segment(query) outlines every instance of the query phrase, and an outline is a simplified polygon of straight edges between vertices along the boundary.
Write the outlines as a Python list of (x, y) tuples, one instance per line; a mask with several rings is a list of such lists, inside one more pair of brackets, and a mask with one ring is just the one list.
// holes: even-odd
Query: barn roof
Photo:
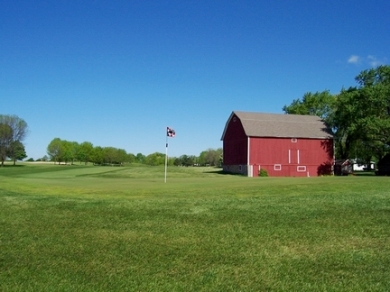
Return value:
[(226, 124), (221, 140), (223, 140), (229, 123), (234, 116), (237, 116), (240, 120), (243, 126), (246, 135), (252, 137), (269, 137), (292, 138), (314, 138), (321, 139), (332, 138), (332, 134), (327, 129), (326, 125), (318, 116), (308, 115), (278, 114), (233, 111), (230, 116)]

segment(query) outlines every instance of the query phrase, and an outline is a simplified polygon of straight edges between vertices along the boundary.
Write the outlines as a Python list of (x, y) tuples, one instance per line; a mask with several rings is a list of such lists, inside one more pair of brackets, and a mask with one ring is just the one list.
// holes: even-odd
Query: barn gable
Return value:
[(300, 115), (280, 114), (258, 113), (249, 112), (233, 111), (230, 116), (226, 124), (221, 140), (223, 140), (227, 129), (231, 122), (234, 118), (239, 119), (243, 127), (243, 129), (247, 137), (276, 137), (299, 138), (331, 138), (332, 136), (325, 124), (319, 117), (310, 115)]
[(222, 135), (224, 158), (224, 171), (243, 173), (249, 176), (256, 176), (260, 168), (266, 168), (271, 175), (280, 176), (294, 176), (315, 175), (329, 173), (333, 160), (333, 139), (324, 122), (318, 116), (259, 113), (235, 111), (228, 118)]

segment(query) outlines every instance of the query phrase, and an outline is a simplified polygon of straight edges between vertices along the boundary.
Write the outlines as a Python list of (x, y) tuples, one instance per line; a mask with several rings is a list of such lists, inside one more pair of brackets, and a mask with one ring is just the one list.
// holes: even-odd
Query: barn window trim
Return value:
[(297, 172), (306, 172), (306, 166), (297, 166)]
[(277, 171), (281, 171), (282, 169), (282, 165), (280, 164), (274, 164), (274, 170)]
[(291, 142), (293, 143), (297, 143), (297, 138), (291, 138)]

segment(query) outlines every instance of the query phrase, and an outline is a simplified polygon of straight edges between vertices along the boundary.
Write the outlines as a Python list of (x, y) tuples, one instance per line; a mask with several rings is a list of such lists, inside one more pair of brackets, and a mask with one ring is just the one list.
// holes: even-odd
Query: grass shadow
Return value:
[(0, 168), (10, 168), (21, 167), (25, 167), (25, 165), (15, 164), (17, 165), (9, 164), (3, 164), (5, 165), (0, 165)]
[(213, 174), (224, 175), (239, 176), (243, 176), (243, 175), (239, 173), (235, 173), (227, 172), (223, 170), (214, 170), (212, 171), (205, 171), (202, 173), (208, 173)]

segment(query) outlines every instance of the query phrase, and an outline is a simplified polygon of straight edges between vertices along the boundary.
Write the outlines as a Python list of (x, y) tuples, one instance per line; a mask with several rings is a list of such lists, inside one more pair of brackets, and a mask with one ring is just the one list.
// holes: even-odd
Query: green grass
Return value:
[(40, 165), (31, 163), (20, 166), (0, 168), (0, 291), (390, 291), (390, 209), (389, 178), (372, 176), (289, 178), (250, 178), (221, 174), (213, 168), (168, 168), (167, 183), (164, 183), (164, 168), (140, 166), (126, 167), (111, 167)]

